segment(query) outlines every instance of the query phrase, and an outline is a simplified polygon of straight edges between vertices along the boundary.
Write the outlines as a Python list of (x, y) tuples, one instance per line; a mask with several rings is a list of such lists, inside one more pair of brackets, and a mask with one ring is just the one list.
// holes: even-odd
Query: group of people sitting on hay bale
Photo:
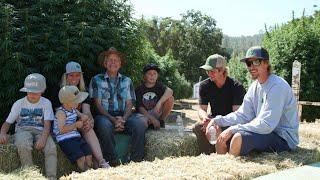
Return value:
[[(173, 90), (158, 81), (160, 69), (157, 65), (148, 62), (143, 69), (143, 82), (135, 89), (130, 78), (119, 73), (120, 68), (124, 65), (123, 55), (113, 47), (99, 55), (98, 60), (106, 72), (92, 77), (88, 88), (86, 88), (81, 67), (79, 63), (71, 61), (66, 64), (66, 71), (62, 76), (61, 83), (56, 88), (50, 89), (55, 96), (50, 100), (42, 96), (46, 88), (46, 80), (43, 75), (36, 73), (30, 74), (25, 78), (24, 87), (19, 90), (28, 94), (24, 97), (18, 100), (13, 104), (9, 115), (1, 127), (0, 144), (8, 144), (8, 132), (10, 125), (16, 122), (14, 138), (22, 166), (32, 166), (32, 151), (33, 147), (44, 152), (46, 176), (51, 179), (56, 179), (57, 161), (56, 141), (71, 163), (76, 163), (80, 171), (84, 171), (90, 168), (107, 168), (120, 165), (115, 148), (115, 133), (123, 133), (131, 136), (131, 152), (130, 160), (137, 162), (143, 161), (144, 154), (145, 133), (147, 129), (157, 129), (165, 127), (165, 121), (173, 107)], [(201, 152), (208, 154), (215, 152), (222, 154), (228, 153), (236, 156), (245, 155), (252, 151), (260, 151), (277, 152), (294, 150), (299, 142), (298, 133), (298, 120), (296, 100), (288, 83), (283, 79), (271, 73), (268, 51), (261, 47), (252, 47), (247, 51), (246, 57), (240, 61), (245, 62), (251, 75), (254, 80), (246, 94), (244, 88), (238, 81), (229, 77), (225, 58), (217, 54), (212, 55), (207, 58), (205, 65), (199, 67), (207, 71), (209, 78), (201, 82), (199, 94), (199, 117), (201, 121), (194, 126), (193, 130), (197, 137)], [(95, 107), (97, 116), (93, 117), (91, 112), (90, 103)], [(216, 137), (216, 143), (211, 143), (212, 135)], [(208, 115), (207, 111), (208, 103), (212, 109)], [(136, 113), (131, 112), (135, 103)]]

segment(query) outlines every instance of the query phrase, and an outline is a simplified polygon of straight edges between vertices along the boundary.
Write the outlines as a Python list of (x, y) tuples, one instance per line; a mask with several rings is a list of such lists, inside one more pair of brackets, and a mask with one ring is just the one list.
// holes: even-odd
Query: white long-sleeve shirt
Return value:
[(242, 104), (237, 111), (230, 113), (225, 116), (217, 116), (214, 120), (215, 123), (222, 127), (231, 126), (232, 133), (235, 133), (241, 130), (262, 134), (268, 134), (274, 131), (287, 142), (290, 149), (295, 149), (299, 142), (298, 130), (299, 126), (297, 107), (297, 103), (290, 86), (285, 80), (278, 76), (271, 74), (265, 83), (261, 84), (256, 80), (250, 86), (246, 95), (245, 96)]

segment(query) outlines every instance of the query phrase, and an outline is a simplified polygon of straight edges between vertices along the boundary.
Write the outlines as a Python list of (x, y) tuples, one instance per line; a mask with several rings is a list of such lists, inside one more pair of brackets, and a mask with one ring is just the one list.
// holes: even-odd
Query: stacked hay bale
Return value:
[[(17, 151), (17, 149), (13, 144), (13, 136), (9, 136), (9, 144), (7, 145), (0, 145), (0, 168), (1, 172), (8, 173), (13, 171), (21, 166), (19, 158)], [(57, 169), (58, 177), (68, 174), (72, 173), (71, 172), (76, 170), (76, 166), (71, 164), (64, 154), (60, 149), (58, 145), (57, 146), (57, 155), (58, 160)], [(45, 168), (44, 161), (44, 156), (43, 152), (33, 149), (32, 153), (33, 157), (34, 165), (38, 167), (41, 173), (45, 172), (44, 166)]]
[[(158, 131), (148, 131), (146, 134), (145, 157), (146, 160), (151, 161), (155, 160), (157, 158), (162, 159), (166, 157), (175, 156), (194, 156), (199, 154), (196, 138), (192, 133), (188, 132), (187, 131), (183, 137), (179, 136), (176, 130), (168, 130), (162, 129)], [(0, 168), (2, 172), (8, 173), (20, 167), (21, 166), (16, 147), (13, 144), (12, 137), (10, 137), (10, 143), (7, 145), (0, 145)], [(76, 170), (76, 166), (71, 164), (57, 145), (58, 161), (58, 176), (66, 175)], [(44, 154), (36, 150), (33, 150), (33, 156), (34, 164), (39, 167), (41, 172), (44, 173)]]
[[(186, 137), (181, 138), (174, 132), (165, 133), (165, 130), (155, 131), (148, 132), (146, 136), (146, 159), (155, 161), (152, 162), (148, 161), (137, 163), (131, 163), (107, 170), (103, 169), (91, 170), (84, 173), (73, 173), (67, 176), (62, 177), (62, 179), (150, 179), (249, 179), (277, 171), (320, 161), (320, 134), (320, 124), (301, 124), (300, 129), (300, 142), (299, 147), (295, 152), (271, 153), (252, 153), (246, 157), (239, 157), (235, 158), (228, 155), (219, 155), (213, 154), (209, 155), (189, 156), (185, 156), (184, 150), (177, 150), (178, 147), (190, 148), (192, 143), (184, 146), (181, 139), (195, 138), (190, 134), (186, 134)], [(176, 147), (168, 151), (166, 149), (171, 147), (164, 147), (161, 143), (153, 145), (151, 142), (160, 142), (167, 137)], [(182, 156), (184, 157), (168, 157), (161, 160), (157, 158), (157, 152), (161, 157), (161, 148), (164, 152), (162, 156)], [(198, 151), (190, 149), (190, 154)], [(0, 178), (10, 176), (0, 174)], [(154, 140), (148, 141), (149, 137), (151, 139), (155, 138)], [(196, 143), (196, 141), (190, 140), (190, 142)], [(30, 175), (33, 171), (26, 173)], [(3, 169), (3, 163), (0, 168)], [(27, 179), (33, 179), (32, 177)]]
[(179, 136), (177, 130), (173, 129), (161, 129), (157, 131), (149, 131), (146, 133), (145, 156), (145, 160), (149, 161), (153, 161), (157, 158), (162, 159), (173, 156), (177, 157), (184, 156), (194, 156), (199, 155), (199, 150), (196, 137), (195, 136), (192, 132), (186, 132), (185, 131), (184, 136)]

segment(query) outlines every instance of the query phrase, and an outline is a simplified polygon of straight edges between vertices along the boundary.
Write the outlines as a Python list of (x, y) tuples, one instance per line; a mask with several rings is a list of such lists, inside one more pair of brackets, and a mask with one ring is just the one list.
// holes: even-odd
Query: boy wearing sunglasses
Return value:
[[(218, 154), (224, 154), (228, 152), (234, 156), (245, 155), (252, 151), (265, 152), (278, 152), (295, 150), (299, 142), (298, 131), (299, 126), (297, 108), (297, 103), (291, 88), (289, 84), (281, 77), (272, 74), (269, 59), (269, 55), (266, 49), (260, 46), (251, 47), (247, 52), (246, 57), (240, 60), (246, 63), (248, 70), (255, 81), (251, 84), (240, 108), (236, 111), (224, 116), (217, 116), (211, 120), (207, 127), (206, 131), (207, 135), (210, 126), (215, 126), (218, 137), (217, 139), (216, 148)], [(220, 127), (229, 127), (221, 133)]]

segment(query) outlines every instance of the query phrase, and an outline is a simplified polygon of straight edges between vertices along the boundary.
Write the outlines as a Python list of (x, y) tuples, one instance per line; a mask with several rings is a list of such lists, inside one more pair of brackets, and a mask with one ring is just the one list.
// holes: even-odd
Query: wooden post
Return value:
[[(300, 83), (301, 66), (301, 63), (299, 61), (295, 60), (293, 63), (292, 70), (292, 86), (293, 92), (296, 98), (297, 102), (299, 102)], [(299, 114), (298, 112), (299, 117), (298, 117), (301, 122), (302, 106), (298, 105), (298, 110)]]

